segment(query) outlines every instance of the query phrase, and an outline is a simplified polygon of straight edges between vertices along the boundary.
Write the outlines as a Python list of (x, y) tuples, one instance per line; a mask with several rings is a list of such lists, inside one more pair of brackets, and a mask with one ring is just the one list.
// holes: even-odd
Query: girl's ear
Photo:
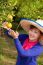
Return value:
[(43, 35), (42, 35), (39, 40), (40, 44), (43, 45)]

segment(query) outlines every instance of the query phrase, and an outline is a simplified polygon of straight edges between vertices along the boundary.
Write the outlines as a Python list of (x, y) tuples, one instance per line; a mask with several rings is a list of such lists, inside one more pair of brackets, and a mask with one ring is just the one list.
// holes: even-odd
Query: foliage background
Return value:
[[(21, 18), (25, 18), (34, 20), (39, 19), (37, 18), (43, 19), (43, 0), (0, 0), (0, 29), (3, 21), (11, 22), (13, 26), (12, 25), (12, 29), (16, 30), (17, 27), (19, 23)], [(15, 65), (16, 60), (17, 56), (17, 53), (13, 43), (13, 40), (9, 38), (4, 35), (4, 36), (1, 37), (0, 35), (0, 65)], [(41, 55), (38, 59), (38, 65), (43, 65), (43, 55)], [(20, 31), (20, 34), (22, 30), (22, 33), (24, 33), (24, 30), (23, 32), (21, 27), (20, 26), (18, 30)]]
[(34, 20), (39, 19), (37, 18), (43, 19), (43, 0), (0, 0), (0, 25), (3, 21), (14, 22), (14, 24), (16, 20), (17, 24), (19, 22), (21, 18), (33, 19)]

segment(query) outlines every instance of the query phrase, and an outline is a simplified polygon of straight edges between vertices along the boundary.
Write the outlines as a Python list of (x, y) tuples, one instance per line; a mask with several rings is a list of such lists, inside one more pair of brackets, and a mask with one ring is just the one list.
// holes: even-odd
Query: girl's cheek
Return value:
[(35, 37), (38, 38), (39, 38), (40, 35), (39, 34), (35, 34)]

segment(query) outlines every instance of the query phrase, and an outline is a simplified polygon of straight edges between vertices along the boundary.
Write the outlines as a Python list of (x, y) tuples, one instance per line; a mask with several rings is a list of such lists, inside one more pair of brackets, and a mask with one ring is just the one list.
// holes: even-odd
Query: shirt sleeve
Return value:
[(16, 48), (18, 52), (21, 56), (39, 56), (43, 51), (43, 47), (39, 46), (37, 46), (28, 50), (24, 50), (18, 38), (14, 39), (14, 41)]

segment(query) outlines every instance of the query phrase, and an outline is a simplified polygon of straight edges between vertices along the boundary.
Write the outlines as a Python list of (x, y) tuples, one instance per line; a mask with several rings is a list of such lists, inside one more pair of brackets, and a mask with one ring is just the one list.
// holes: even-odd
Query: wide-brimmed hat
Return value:
[(21, 27), (27, 32), (29, 31), (30, 25), (32, 25), (39, 29), (43, 34), (43, 20), (39, 19), (35, 21), (32, 20), (22, 19), (20, 22)]

